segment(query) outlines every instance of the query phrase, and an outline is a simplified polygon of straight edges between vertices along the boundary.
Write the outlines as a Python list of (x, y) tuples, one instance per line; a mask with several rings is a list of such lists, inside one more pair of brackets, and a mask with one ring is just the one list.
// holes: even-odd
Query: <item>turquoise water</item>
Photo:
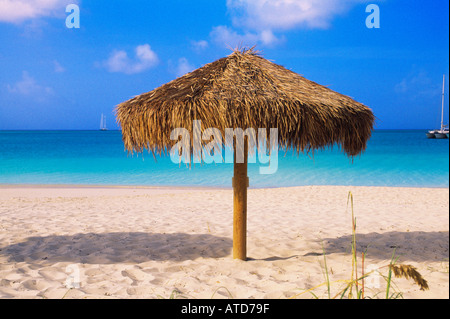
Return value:
[[(123, 185), (201, 186), (231, 187), (233, 164), (197, 164), (190, 169), (183, 164), (180, 166), (171, 162), (169, 157), (158, 157), (156, 162), (150, 153), (129, 156), (124, 150), (120, 131), (0, 131), (0, 184), (78, 184)], [(449, 187), (449, 140), (430, 140), (426, 138), (424, 130), (396, 131), (379, 130), (374, 132), (365, 152), (360, 156), (355, 157), (353, 162), (337, 148), (316, 152), (313, 158), (303, 154), (295, 155), (291, 152), (279, 151), (278, 171), (273, 175), (259, 175), (259, 168), (262, 164), (249, 164), (250, 187), (277, 187), (311, 185), (397, 186), (420, 187)]]

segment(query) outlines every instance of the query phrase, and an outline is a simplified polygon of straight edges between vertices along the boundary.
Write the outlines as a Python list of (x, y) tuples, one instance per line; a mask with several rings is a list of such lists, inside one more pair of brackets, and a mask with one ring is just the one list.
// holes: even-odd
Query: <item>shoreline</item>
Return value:
[[(0, 184), (0, 199), (27, 197), (87, 197), (104, 196), (143, 195), (167, 193), (200, 192), (205, 192), (224, 191), (232, 194), (234, 188), (230, 187), (183, 186), (173, 186), (121, 185), (58, 184)], [(448, 191), (450, 187), (422, 187), (390, 186), (366, 186), (344, 185), (306, 185), (302, 186), (268, 187), (264, 188), (249, 187), (247, 192), (269, 191), (298, 190), (319, 189), (330, 190), (337, 189), (350, 191), (353, 189), (366, 190), (370, 192), (378, 190), (383, 191), (387, 189), (396, 190), (403, 190), (418, 191), (423, 190)]]
[[(189, 189), (210, 190), (228, 190), (232, 189), (232, 186), (210, 186), (190, 185), (186, 186), (182, 185), (147, 185), (103, 184), (30, 184), (4, 184), (0, 183), (0, 189), (13, 188), (19, 189), (22, 188), (26, 189), (31, 188), (63, 188), (98, 189), (102, 188), (107, 189), (176, 189), (185, 190)], [(260, 187), (248, 187), (248, 189), (282, 189), (287, 188), (310, 187), (345, 187), (378, 188), (402, 188), (409, 189), (407, 188), (416, 189), (449, 189), (450, 187), (436, 186), (406, 186), (362, 185), (335, 185), (331, 184), (324, 185), (318, 184), (316, 185), (308, 185), (286, 186)]]
[(0, 184), (0, 188), (26, 188), (24, 189), (32, 188), (71, 188), (78, 189), (76, 188), (85, 189), (91, 188), (96, 189), (102, 188), (107, 189), (129, 189), (133, 188), (138, 189), (190, 189), (192, 188), (197, 189), (227, 189), (227, 187), (216, 187), (194, 186), (170, 186), (148, 185), (119, 185), (107, 184), (103, 185), (99, 184)]

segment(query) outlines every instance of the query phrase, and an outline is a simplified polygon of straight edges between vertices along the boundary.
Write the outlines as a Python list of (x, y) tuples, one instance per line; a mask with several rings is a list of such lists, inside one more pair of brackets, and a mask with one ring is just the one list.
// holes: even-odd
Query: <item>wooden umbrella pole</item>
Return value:
[(233, 189), (233, 259), (247, 260), (246, 251), (246, 243), (247, 221), (247, 188), (249, 185), (249, 180), (247, 176), (248, 150), (247, 141), (244, 141), (244, 163), (237, 163), (236, 158), (237, 149), (235, 143), (234, 156), (234, 166)]

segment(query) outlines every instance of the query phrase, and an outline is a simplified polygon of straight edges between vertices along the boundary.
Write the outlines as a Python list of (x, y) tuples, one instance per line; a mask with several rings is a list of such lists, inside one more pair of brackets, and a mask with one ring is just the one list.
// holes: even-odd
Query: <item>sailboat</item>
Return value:
[(101, 131), (105, 131), (107, 130), (106, 125), (106, 117), (103, 113), (101, 114), (100, 129)]
[(432, 130), (427, 132), (426, 134), (427, 138), (431, 138), (444, 139), (449, 137), (449, 132), (448, 125), (444, 125), (444, 95), (445, 77), (445, 73), (443, 77), (442, 96), (442, 102), (441, 121), (441, 126), (439, 130)]

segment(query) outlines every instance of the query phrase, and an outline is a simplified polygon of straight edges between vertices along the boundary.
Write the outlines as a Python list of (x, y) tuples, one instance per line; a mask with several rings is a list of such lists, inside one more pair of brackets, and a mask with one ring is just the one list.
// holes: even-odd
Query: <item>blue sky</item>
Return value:
[[(108, 128), (117, 129), (112, 109), (118, 104), (134, 96), (151, 90), (183, 74), (231, 53), (230, 48), (239, 44), (250, 46), (257, 45), (263, 56), (331, 89), (350, 96), (372, 108), (377, 118), (377, 129), (422, 129), (439, 127), (440, 123), (441, 89), (443, 73), (448, 79), (449, 65), (449, 2), (445, 0), (422, 1), (416, 0), (394, 0), (374, 1), (352, 0), (199, 0), (186, 1), (166, 0), (115, 0), (105, 1), (81, 0), (0, 0), (0, 130), (17, 129), (98, 129), (101, 113), (106, 114)], [(366, 28), (366, 6), (373, 3), (378, 5), (380, 10), (380, 28)], [(67, 4), (77, 4), (80, 9), (80, 28), (66, 28)], [(445, 122), (448, 122), (448, 81), (445, 90)]]

